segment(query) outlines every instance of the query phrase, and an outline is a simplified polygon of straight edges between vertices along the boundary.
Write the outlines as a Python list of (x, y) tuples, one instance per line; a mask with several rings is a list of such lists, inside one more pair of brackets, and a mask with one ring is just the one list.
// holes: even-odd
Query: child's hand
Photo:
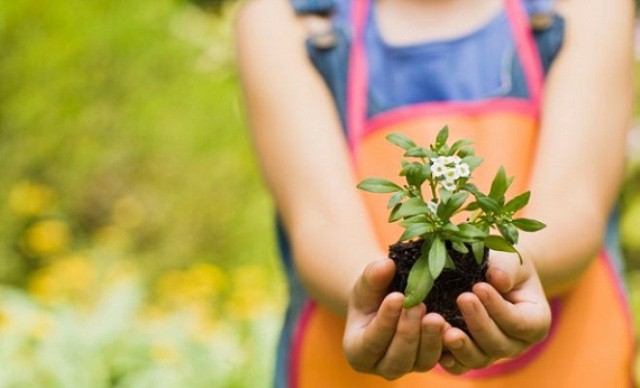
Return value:
[(478, 283), (473, 288), (473, 293), (466, 293), (459, 296), (457, 302), (470, 332), (473, 337), (472, 341), (462, 330), (448, 327), (444, 335), (444, 345), (451, 352), (444, 354), (440, 360), (442, 367), (454, 374), (460, 374), (470, 369), (482, 368), (499, 359), (516, 356), (531, 346), (546, 337), (551, 324), (551, 312), (537, 274), (532, 264), (528, 260), (521, 266), (516, 255), (492, 252), (489, 261), (489, 269), (487, 276), (489, 283)]
[(403, 309), (404, 296), (396, 292), (387, 295), (389, 286), (395, 271), (393, 260), (385, 259), (369, 264), (357, 281), (350, 298), (346, 326), (343, 343), (344, 353), (351, 366), (357, 371), (379, 375), (389, 380), (398, 378), (411, 371), (428, 371), (436, 365), (441, 356), (445, 321), (440, 315), (432, 313), (425, 315), (425, 306), (421, 304), (409, 309)]

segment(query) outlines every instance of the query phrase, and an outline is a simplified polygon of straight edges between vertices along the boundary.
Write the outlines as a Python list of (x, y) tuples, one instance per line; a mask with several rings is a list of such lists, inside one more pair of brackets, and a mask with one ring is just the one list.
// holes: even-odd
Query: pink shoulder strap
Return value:
[(353, 36), (350, 50), (348, 74), (347, 79), (347, 99), (346, 118), (349, 146), (353, 155), (357, 151), (356, 144), (364, 132), (366, 120), (367, 104), (367, 91), (368, 85), (367, 74), (368, 74), (364, 44), (364, 31), (369, 8), (370, 4), (370, 0), (353, 0), (351, 3), (351, 24), (353, 28)]
[(522, 65), (531, 99), (536, 103), (540, 103), (542, 95), (542, 91), (544, 83), (543, 70), (539, 54), (530, 25), (528, 16), (523, 4), (523, 0), (505, 0), (505, 7), (507, 14), (514, 36), (517, 52)]

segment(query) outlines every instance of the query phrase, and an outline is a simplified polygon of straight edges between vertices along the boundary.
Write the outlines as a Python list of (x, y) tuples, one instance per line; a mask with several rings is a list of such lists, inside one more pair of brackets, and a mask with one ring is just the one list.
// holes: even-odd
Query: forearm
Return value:
[(320, 75), (309, 61), (304, 44), (307, 33), (287, 2), (247, 1), (239, 13), (236, 29), (238, 60), (250, 131), (265, 180), (274, 198), (292, 246), (294, 265), (307, 291), (320, 303), (338, 312), (346, 311), (347, 297), (356, 278), (367, 264), (381, 256), (367, 215), (356, 191), (356, 182), (351, 171), (348, 150), (338, 115), (330, 93)]
[(531, 204), (531, 214), (547, 223), (547, 228), (537, 233), (522, 233), (518, 247), (527, 258), (533, 260), (546, 293), (548, 297), (553, 297), (566, 292), (573, 288), (580, 279), (585, 270), (596, 256), (601, 248), (606, 224), (606, 213), (588, 205), (586, 200), (578, 193), (568, 192), (564, 198), (557, 198), (546, 206), (537, 202)]
[[(367, 224), (361, 220), (341, 216), (336, 214), (341, 209), (318, 209), (312, 213), (313, 217), (305, 217), (297, 222), (293, 222), (291, 229), (294, 259), (297, 271), (306, 290), (316, 301), (328, 308), (342, 315), (346, 314), (348, 297), (352, 290), (356, 280), (367, 264), (384, 256)], [(343, 214), (354, 214), (348, 211)]]
[(525, 215), (545, 222), (549, 226), (539, 234), (522, 236), (521, 247), (534, 260), (547, 295), (553, 296), (571, 289), (600, 249), (608, 216), (618, 192), (623, 172), (626, 134), (632, 111), (632, 67), (633, 5), (630, 0), (584, 0), (558, 3), (566, 22), (564, 45), (546, 78), (540, 137), (531, 179), (532, 202)]

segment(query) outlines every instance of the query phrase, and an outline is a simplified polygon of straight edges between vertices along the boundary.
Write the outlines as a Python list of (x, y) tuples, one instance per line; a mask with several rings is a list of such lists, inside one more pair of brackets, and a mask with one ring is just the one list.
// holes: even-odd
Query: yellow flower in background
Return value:
[(159, 277), (156, 283), (155, 288), (156, 295), (161, 302), (176, 303), (180, 303), (184, 299), (181, 293), (182, 284), (184, 283), (182, 270), (169, 270)]
[(40, 255), (50, 255), (59, 253), (63, 251), (68, 247), (70, 239), (70, 231), (68, 225), (60, 220), (52, 219), (48, 219), (36, 223), (29, 227), (24, 233), (22, 237), (22, 246), (30, 253)]
[(80, 255), (76, 254), (57, 259), (47, 266), (34, 272), (30, 278), (28, 284), (28, 288), (31, 294), (43, 301), (50, 302), (61, 301), (71, 299), (83, 299), (95, 289), (96, 285), (96, 271), (88, 259)]
[(241, 288), (239, 289), (234, 289), (226, 304), (226, 308), (232, 315), (241, 320), (252, 319), (261, 315), (271, 307), (271, 303), (265, 290), (261, 290), (256, 288)]
[(225, 288), (227, 283), (226, 277), (224, 272), (221, 268), (209, 263), (196, 263), (184, 270), (171, 270), (164, 273), (158, 280), (156, 284), (156, 295), (162, 301), (175, 304), (184, 304), (193, 303), (199, 300), (213, 301)]
[(186, 280), (194, 285), (199, 289), (199, 293), (205, 296), (213, 296), (223, 291), (226, 286), (227, 280), (224, 271), (219, 267), (209, 263), (204, 263), (200, 262), (194, 264), (185, 271)]
[(26, 216), (36, 216), (41, 215), (50, 209), (55, 204), (55, 192), (50, 188), (41, 184), (29, 181), (22, 181), (15, 185), (12, 189), (9, 196), (9, 205), (12, 211), (18, 214)]
[(0, 310), (0, 333), (5, 332), (9, 326), (10, 322), (10, 317), (8, 313), (4, 311)]
[(263, 267), (256, 265), (245, 265), (234, 269), (232, 276), (232, 291), (229, 299), (226, 304), (227, 310), (240, 319), (252, 319), (268, 311), (272, 310), (275, 306), (269, 274)]

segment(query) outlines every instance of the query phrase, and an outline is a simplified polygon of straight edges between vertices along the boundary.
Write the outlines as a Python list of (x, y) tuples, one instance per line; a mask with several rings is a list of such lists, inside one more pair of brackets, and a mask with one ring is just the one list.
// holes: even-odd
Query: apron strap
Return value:
[(368, 84), (368, 72), (366, 60), (366, 53), (364, 45), (364, 32), (370, 5), (370, 0), (355, 0), (351, 2), (350, 18), (353, 29), (353, 37), (350, 49), (348, 74), (346, 119), (349, 145), (352, 155), (355, 155), (357, 151), (357, 144), (364, 132), (366, 120)]
[(541, 103), (543, 85), (544, 85), (543, 69), (542, 65), (530, 24), (529, 18), (522, 0), (505, 0), (505, 8), (513, 33), (517, 53), (523, 69), (531, 100), (537, 104)]

